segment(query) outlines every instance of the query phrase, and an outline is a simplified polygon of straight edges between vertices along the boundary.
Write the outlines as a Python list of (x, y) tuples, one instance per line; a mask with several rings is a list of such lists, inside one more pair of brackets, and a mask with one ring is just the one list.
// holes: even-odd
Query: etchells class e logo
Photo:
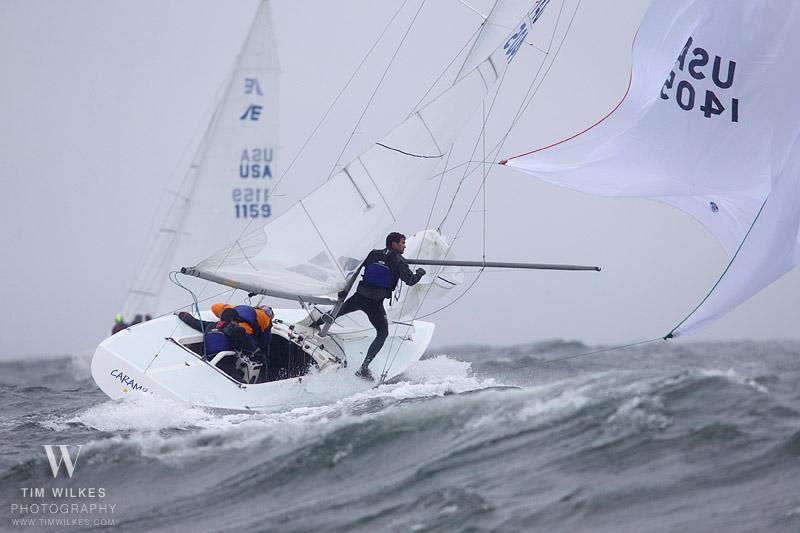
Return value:
[[(263, 105), (255, 104), (249, 104), (239, 118), (239, 120), (259, 121), (263, 110)], [(244, 78), (244, 95), (251, 95), (263, 96), (263, 92), (260, 86), (259, 80), (256, 78)]]
[(77, 448), (77, 452), (74, 452), (74, 459), (68, 445), (41, 445), (45, 450), (54, 479), (58, 477), (62, 464), (64, 465), (64, 469), (71, 479), (75, 471), (80, 453), (83, 445), (76, 445), (72, 448)]

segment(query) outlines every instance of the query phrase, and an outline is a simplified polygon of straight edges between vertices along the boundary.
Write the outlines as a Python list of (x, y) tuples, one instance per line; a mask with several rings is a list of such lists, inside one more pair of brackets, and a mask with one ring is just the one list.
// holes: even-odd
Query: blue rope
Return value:
[(170, 281), (187, 291), (192, 296), (193, 304), (191, 307), (196, 311), (198, 320), (199, 320), (201, 328), (203, 343), (203, 355), (204, 359), (208, 359), (208, 355), (206, 347), (206, 334), (205, 329), (203, 326), (203, 322), (199, 307), (198, 297), (187, 287), (178, 281), (177, 277), (180, 272), (176, 271), (171, 271), (169, 274)]

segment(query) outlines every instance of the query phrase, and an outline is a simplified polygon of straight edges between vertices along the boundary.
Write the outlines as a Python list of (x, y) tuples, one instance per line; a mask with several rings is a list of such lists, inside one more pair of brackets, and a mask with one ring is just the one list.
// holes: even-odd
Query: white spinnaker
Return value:
[[(240, 241), (232, 253), (218, 253), (197, 265), (195, 274), (229, 285), (260, 289), (267, 294), (296, 297), (309, 301), (335, 300), (337, 292), (344, 288), (348, 277), (359, 264), (370, 248), (381, 247), (388, 231), (397, 225), (399, 215), (444, 160), (456, 137), (516, 54), (518, 47), (511, 50), (503, 47), (520, 24), (516, 24), (499, 39), (495, 34), (478, 36), (475, 47), (488, 50), (487, 55), (445, 92), (416, 112), (391, 132), (297, 204), (265, 226), (263, 230)], [(483, 46), (486, 39), (492, 39), (493, 47)]]
[[(635, 40), (631, 86), (627, 97), (608, 119), (572, 140), (509, 160), (506, 164), (562, 186), (601, 195), (657, 198), (682, 210), (707, 226), (734, 261), (714, 292), (680, 328), (681, 334), (696, 330), (725, 314), (797, 264), (798, 215), (797, 170), (799, 153), (796, 141), (800, 132), (800, 101), (793, 95), (800, 78), (795, 59), (800, 46), (800, 4), (788, 0), (765, 3), (754, 0), (723, 2), (712, 0), (654, 0), (646, 15)], [(736, 253), (769, 194), (769, 199), (740, 252)]]
[(124, 317), (130, 321), (134, 313), (163, 313), (188, 304), (186, 292), (166, 282), (168, 273), (181, 265), (192, 264), (202, 258), (208, 251), (230, 246), (245, 230), (250, 222), (256, 223), (270, 218), (273, 205), (269, 196), (276, 176), (275, 164), (278, 146), (278, 101), (279, 65), (269, 1), (263, 0), (259, 6), (225, 91), (186, 177), (162, 226), (124, 306)]

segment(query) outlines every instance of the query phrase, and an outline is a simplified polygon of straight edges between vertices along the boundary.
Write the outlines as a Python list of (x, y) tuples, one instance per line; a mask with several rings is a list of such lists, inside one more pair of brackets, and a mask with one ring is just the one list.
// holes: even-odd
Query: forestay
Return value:
[(794, 94), (799, 80), (796, 55), (800, 47), (800, 3), (788, 0), (765, 3), (754, 0), (723, 2), (712, 0), (655, 0), (648, 10), (634, 43), (632, 77), (629, 92), (617, 110), (602, 122), (576, 138), (508, 160), (507, 164), (553, 183), (596, 194), (655, 198), (681, 209), (705, 225), (720, 242), (733, 262), (718, 285), (679, 329), (684, 333), (696, 330), (732, 309), (794, 267), (800, 258), (797, 227), (800, 220), (800, 145), (800, 102)]
[[(370, 248), (381, 247), (386, 233), (398, 223), (398, 216), (443, 161), (458, 133), (502, 74), (518, 50), (516, 30), (521, 21), (498, 38), (495, 32), (479, 35), (473, 50), (489, 50), (480, 60), (445, 92), (419, 110), (308, 196), (265, 226), (263, 230), (240, 241), (231, 252), (223, 251), (198, 264), (190, 273), (227, 285), (284, 297), (294, 297), (313, 302), (332, 302), (344, 287), (348, 278)], [(495, 27), (491, 16), (485, 27)], [(485, 39), (491, 39), (493, 46), (485, 46)], [(523, 9), (521, 15), (531, 22)], [(495, 8), (500, 14), (507, 10)], [(474, 53), (468, 60), (474, 62)]]
[(278, 143), (278, 98), (279, 66), (269, 1), (263, 0), (259, 6), (222, 98), (215, 112), (208, 129), (168, 214), (154, 241), (152, 249), (125, 305), (124, 314), (126, 318), (136, 313), (158, 313), (168, 311), (186, 303), (185, 292), (164, 285), (168, 272), (177, 265), (192, 264), (210, 251), (228, 247), (243, 233), (251, 221), (265, 221), (273, 215), (270, 194), (276, 171), (275, 167)]

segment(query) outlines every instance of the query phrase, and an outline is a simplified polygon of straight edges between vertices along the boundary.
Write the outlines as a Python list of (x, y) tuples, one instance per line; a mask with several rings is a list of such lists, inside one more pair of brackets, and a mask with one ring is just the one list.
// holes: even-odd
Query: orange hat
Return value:
[[(255, 308), (256, 316), (259, 326), (262, 331), (266, 331), (269, 326), (270, 326), (272, 317), (270, 316), (271, 312), (271, 308), (264, 306), (259, 307)], [(269, 312), (266, 311), (268, 308)]]
[(227, 308), (232, 308), (233, 306), (227, 304), (221, 303), (216, 303), (211, 306), (212, 313), (213, 312), (217, 317), (221, 317), (222, 311)]

